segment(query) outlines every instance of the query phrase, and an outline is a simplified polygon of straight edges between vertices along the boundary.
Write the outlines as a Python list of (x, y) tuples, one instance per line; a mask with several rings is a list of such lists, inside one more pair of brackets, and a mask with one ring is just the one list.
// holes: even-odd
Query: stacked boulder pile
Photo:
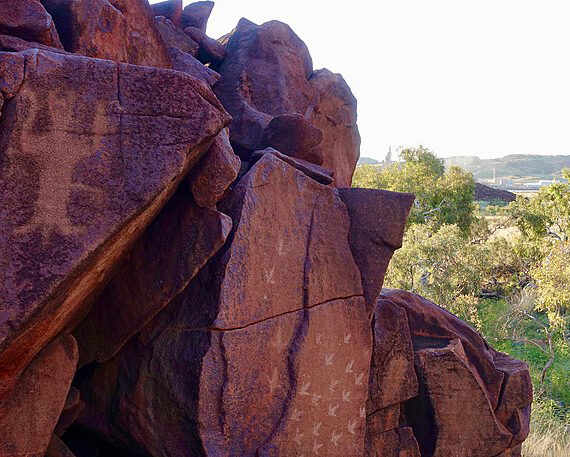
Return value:
[(150, 5), (144, 0), (0, 0), (0, 456), (98, 457), (165, 456), (400, 456), (519, 456), (528, 431), (532, 390), (527, 365), (492, 349), (475, 330), (436, 305), (412, 293), (381, 288), (392, 253), (400, 246), (413, 195), (350, 187), (360, 143), (356, 121), (356, 101), (342, 77), (327, 70), (314, 70), (306, 44), (285, 24), (275, 21), (257, 25), (243, 18), (232, 32), (216, 41), (205, 34), (212, 2), (199, 2), (183, 7), (180, 0)]

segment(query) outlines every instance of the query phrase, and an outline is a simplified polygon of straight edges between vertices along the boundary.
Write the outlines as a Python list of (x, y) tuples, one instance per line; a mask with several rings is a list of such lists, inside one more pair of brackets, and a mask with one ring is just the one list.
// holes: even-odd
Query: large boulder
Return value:
[[(527, 437), (532, 397), (532, 386), (528, 369), (525, 364), (491, 348), (478, 333), (455, 316), (427, 300), (415, 294), (398, 290), (384, 289), (379, 304), (387, 301), (405, 311), (414, 350), (414, 363), (419, 383), (419, 394), (405, 403), (405, 416), (416, 437), (423, 455), (467, 455), (476, 457), (501, 456), (520, 456), (520, 444)], [(472, 412), (471, 420), (465, 420), (467, 410)]]
[(335, 74), (324, 68), (311, 75), (310, 82), (316, 95), (310, 110), (310, 118), (314, 126), (322, 131), (323, 138), (320, 146), (323, 152), (323, 166), (335, 170), (335, 182), (337, 187), (350, 187), (353, 175), (360, 153), (360, 137), (357, 126), (357, 102), (349, 87), (340, 74)]
[(156, 216), (187, 172), (230, 119), (206, 85), (180, 72), (121, 64), (103, 60), (34, 50), (18, 54), (0, 53), (0, 61), (11, 61), (2, 91), (5, 101), (0, 119), (0, 298), (0, 384), (3, 390), (11, 388), (17, 376), (37, 353), (62, 330), (77, 323), (87, 312), (90, 298), (99, 291), (122, 256)]
[(134, 64), (170, 68), (172, 64), (165, 44), (156, 26), (154, 16), (147, 0), (43, 0), (44, 5), (53, 18), (60, 35), (64, 47), (67, 51), (92, 57)]
[[(134, 448), (153, 455), (263, 455), (363, 455), (371, 341), (371, 331), (362, 293), (361, 277), (348, 244), (349, 215), (336, 189), (322, 185), (270, 154), (264, 155), (241, 180), (220, 208), (234, 219), (231, 242), (205, 267), (183, 292), (113, 358), (99, 367), (81, 389), (88, 408), (80, 420), (82, 427), (104, 436), (118, 448)], [(259, 250), (259, 245), (272, 248)]]
[(38, 0), (0, 0), (0, 34), (5, 34), (17, 37), (27, 41), (36, 42), (51, 47), (63, 49), (60, 39), (52, 18)]
[(212, 10), (214, 6), (214, 1), (198, 1), (188, 5), (183, 9), (181, 17), (181, 25), (183, 28), (190, 27), (195, 27), (204, 32), (206, 31), (207, 23)]
[(135, 245), (99, 298), (95, 302), (89, 314), (74, 332), (79, 344), (81, 357), (80, 364), (84, 365), (95, 360), (101, 362), (109, 359), (134, 335), (179, 294), (213, 254), (223, 245), (231, 227), (231, 219), (215, 210), (197, 207), (190, 199), (175, 195)]
[(227, 55), (218, 68), (222, 80), (215, 86), (216, 94), (233, 118), (231, 128), (231, 140), (238, 153), (247, 160), (253, 151), (271, 146), (283, 153), (308, 160), (333, 170), (337, 187), (349, 187), (359, 154), (360, 139), (356, 123), (356, 100), (342, 77), (327, 70), (313, 71), (312, 60), (305, 44), (287, 25), (277, 21), (271, 21), (259, 26), (243, 18), (227, 39)]
[(78, 356), (77, 345), (74, 339), (69, 335), (64, 335), (44, 348), (26, 368), (18, 378), (15, 388), (8, 394), (0, 395), (0, 429), (2, 438), (0, 440), (0, 456), (43, 456), (50, 442), (51, 436), (65, 403), (67, 395), (75, 370)]

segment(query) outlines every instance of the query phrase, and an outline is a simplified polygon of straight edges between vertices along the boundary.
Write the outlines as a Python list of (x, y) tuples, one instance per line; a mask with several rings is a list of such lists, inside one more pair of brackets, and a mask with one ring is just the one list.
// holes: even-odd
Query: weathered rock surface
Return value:
[(43, 0), (44, 5), (53, 18), (57, 28), (60, 32), (60, 37), (64, 47), (67, 51), (93, 57), (134, 64), (171, 68), (171, 62), (166, 46), (155, 24), (154, 16), (147, 0)]
[[(520, 455), (518, 445), (527, 437), (532, 397), (532, 386), (527, 365), (490, 348), (480, 335), (453, 315), (418, 295), (402, 291), (384, 289), (378, 304), (388, 301), (405, 311), (414, 348), (414, 362), (419, 384), (419, 395), (405, 402), (405, 416), (416, 437), (423, 455), (468, 455), (475, 456)], [(467, 410), (471, 413), (471, 420), (465, 420)]]
[(169, 0), (151, 8), (145, 0), (41, 0), (0, 2), (0, 49), (24, 52), (0, 52), (0, 455), (46, 457), (191, 456), (520, 457), (521, 445), (528, 433), (532, 387), (527, 365), (492, 349), (476, 331), (435, 304), (409, 292), (381, 289), (392, 253), (400, 247), (413, 195), (349, 187), (359, 151), (355, 99), (342, 77), (327, 70), (314, 71), (308, 49), (287, 25), (274, 21), (258, 26), (242, 18), (235, 30), (217, 42), (204, 33), (213, 2), (197, 2), (183, 9), (181, 0)]
[(209, 1), (200, 1), (189, 4), (185, 7), (182, 13), (181, 24), (182, 28), (190, 27), (194, 27), (199, 29), (204, 32), (206, 31), (207, 23), (215, 2)]
[(14, 388), (9, 394), (0, 396), (0, 431), (2, 432), (0, 442), (0, 456), (43, 456), (49, 444), (53, 430), (64, 405), (69, 387), (75, 371), (78, 356), (77, 345), (72, 336), (65, 335), (45, 347), (26, 368), (18, 378)]
[(315, 94), (315, 101), (310, 108), (312, 124), (323, 132), (323, 139), (321, 144), (324, 160), (322, 165), (335, 171), (335, 182), (337, 187), (350, 187), (352, 178), (360, 153), (360, 137), (356, 123), (357, 117), (357, 102), (350, 89), (341, 75), (332, 73), (328, 70), (324, 69), (315, 71), (309, 78)]
[[(114, 359), (97, 369), (91, 382), (83, 388), (89, 405), (95, 412), (83, 416), (82, 424), (114, 437), (126, 436), (152, 455), (179, 455), (185, 449), (202, 449), (206, 455), (292, 455), (317, 449), (324, 455), (362, 455), (365, 429), (365, 409), (371, 336), (362, 293), (361, 279), (348, 246), (348, 214), (336, 191), (318, 183), (271, 155), (265, 155), (237, 185), (223, 209), (234, 221), (231, 246), (197, 276), (185, 292)], [(124, 399), (124, 407), (119, 407), (101, 429), (100, 420), (89, 421), (106, 410), (109, 401), (117, 395)], [(177, 409), (153, 403), (159, 398), (177, 405)], [(137, 394), (136, 385), (145, 385), (145, 393)], [(284, 224), (268, 225), (266, 220), (281, 220)], [(163, 379), (153, 378), (152, 372), (164, 373)], [(129, 412), (139, 411), (134, 421), (129, 419)], [(163, 394), (166, 386), (170, 386), (168, 401)], [(260, 245), (274, 247), (261, 251), (255, 248)], [(175, 364), (181, 368), (174, 372), (167, 367)], [(160, 439), (168, 431), (171, 441)], [(106, 386), (116, 386), (117, 390), (107, 390)]]
[(166, 18), (172, 22), (175, 26), (180, 27), (181, 25), (181, 21), (183, 6), (182, 0), (167, 0), (157, 3), (151, 4), (152, 11), (154, 16), (162, 16)]
[(158, 30), (167, 48), (176, 48), (195, 57), (198, 55), (199, 48), (199, 44), (195, 41), (183, 31), (175, 26), (173, 24), (170, 20), (162, 16), (159, 16), (155, 18)]
[(207, 261), (224, 243), (231, 227), (231, 218), (211, 209), (200, 208), (187, 198), (174, 196), (134, 246), (128, 257), (119, 267), (112, 280), (94, 304), (91, 311), (74, 333), (79, 343), (82, 365), (95, 361), (102, 362), (109, 359), (135, 334), (178, 295)]
[(0, 377), (3, 389), (9, 386), (3, 380), (17, 375), (40, 349), (65, 327), (85, 315), (89, 299), (104, 283), (111, 269), (156, 215), (190, 167), (230, 119), (205, 85), (179, 72), (117, 64), (112, 62), (40, 51), (28, 51), (0, 58), (16, 60), (9, 73), (8, 95), (14, 94), (3, 107), (0, 126), (0, 207), (2, 211), (0, 235), (0, 317)]
[(17, 37), (27, 41), (37, 42), (44, 45), (56, 48), (63, 48), (52, 18), (38, 0), (2, 0), (0, 3), (0, 33)]
[(241, 162), (238, 156), (235, 155), (229, 141), (229, 134), (226, 128), (216, 138), (208, 150), (197, 165), (192, 171), (188, 179), (194, 200), (198, 206), (205, 207), (212, 207), (219, 201), (220, 201), (236, 178), (240, 169)]
[(173, 64), (172, 68), (175, 70), (184, 72), (202, 81), (211, 87), (215, 85), (220, 78), (220, 75), (215, 71), (204, 65), (190, 54), (184, 52), (177, 48), (170, 48), (169, 52), (171, 56)]
[[(268, 127), (274, 117), (296, 115), (297, 126), (289, 139), (295, 150), (300, 144), (315, 143), (316, 150), (297, 151), (299, 157), (334, 170), (336, 187), (348, 187), (359, 156), (360, 139), (356, 123), (356, 101), (342, 77), (324, 69), (313, 73), (312, 61), (306, 46), (287, 25), (274, 20), (259, 26), (243, 18), (227, 40), (227, 56), (218, 68), (222, 78), (215, 88), (215, 92), (233, 118), (231, 129), (231, 140), (240, 155), (247, 160), (251, 152), (269, 145), (279, 150), (281, 143), (288, 149), (287, 135), (292, 126), (274, 131), (273, 127)], [(280, 139), (279, 145), (268, 144), (263, 140), (266, 127), (269, 138)], [(322, 140), (317, 143), (317, 134), (311, 135), (315, 128), (322, 132)], [(286, 117), (275, 123), (292, 122), (292, 117)], [(313, 129), (298, 119), (303, 116)], [(297, 136), (300, 129), (304, 131), (303, 137)], [(293, 154), (287, 150), (281, 150), (282, 153)]]

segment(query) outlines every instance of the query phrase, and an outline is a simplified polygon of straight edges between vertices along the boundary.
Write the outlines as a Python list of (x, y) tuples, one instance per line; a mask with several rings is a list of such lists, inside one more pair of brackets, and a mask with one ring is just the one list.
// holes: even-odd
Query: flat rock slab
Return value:
[(102, 362), (111, 358), (122, 346), (181, 292), (200, 269), (224, 243), (231, 228), (231, 219), (215, 210), (196, 206), (190, 199), (175, 195), (136, 243), (103, 292), (97, 299), (88, 315), (74, 332), (79, 344), (81, 356), (80, 365), (95, 361)]
[[(64, 328), (84, 316), (89, 297), (102, 287), (110, 270), (156, 215), (189, 169), (230, 119), (206, 85), (182, 73), (155, 68), (133, 66), (79, 56), (58, 54), (34, 50), (21, 53), (21, 67), (24, 77), (17, 91), (3, 106), (0, 125), (0, 332), (0, 377), (4, 388), (9, 384), (7, 379), (18, 374), (37, 352)], [(0, 60), (12, 56), (1, 53)]]
[(43, 0), (42, 2), (55, 21), (56, 27), (61, 33), (62, 44), (67, 51), (92, 57), (134, 64), (170, 68), (172, 64), (165, 44), (156, 26), (153, 13), (147, 0)]
[[(198, 274), (188, 287), (112, 359), (100, 366), (81, 389), (89, 410), (80, 420), (82, 427), (104, 434), (112, 445), (142, 449), (153, 455), (183, 455), (191, 450), (197, 455), (257, 456), (314, 454), (336, 456), (363, 455), (371, 342), (371, 331), (362, 294), (361, 280), (348, 243), (349, 217), (336, 189), (321, 185), (272, 155), (266, 155), (244, 176), (221, 207), (234, 221), (230, 242)], [(122, 399), (111, 407), (114, 398)]]
[(0, 428), (2, 435), (0, 442), (0, 456), (21, 456), (40, 457), (44, 455), (61, 412), (64, 406), (68, 392), (76, 367), (78, 356), (77, 344), (71, 335), (64, 335), (47, 346), (41, 351), (18, 378), (16, 387), (7, 395), (0, 399)]

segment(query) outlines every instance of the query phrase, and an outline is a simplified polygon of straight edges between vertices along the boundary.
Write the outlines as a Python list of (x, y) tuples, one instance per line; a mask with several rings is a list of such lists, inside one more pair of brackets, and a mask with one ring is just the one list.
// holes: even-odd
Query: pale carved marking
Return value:
[(324, 363), (325, 366), (329, 366), (333, 364), (333, 359), (335, 354), (334, 353), (332, 354), (325, 354)]
[(353, 368), (354, 360), (353, 358), (346, 366), (345, 371), (347, 373), (351, 373), (353, 372)]
[(360, 418), (366, 418), (366, 411), (365, 407), (361, 406), (360, 409)]
[(364, 385), (363, 384), (364, 373), (365, 374), (364, 372), (356, 376), (355, 374), (355, 385), (360, 386)]
[(317, 334), (316, 337), (316, 344), (321, 344), (322, 340), (322, 334)]
[(343, 340), (344, 338), (344, 343), (347, 344), (348, 344), (351, 338), (351, 334), (349, 333), (347, 334), (345, 334)]
[(315, 437), (319, 436), (320, 430), (320, 426), (321, 428), (322, 424), (320, 421), (319, 423), (315, 423), (313, 426), (312, 433)]
[(303, 384), (300, 390), (300, 395), (306, 396), (311, 394), (308, 391), (310, 384), (310, 382), (308, 382)]
[(336, 406), (329, 405), (328, 410), (328, 416), (334, 417), (338, 417), (336, 415), (336, 412), (340, 405), (334, 405)]
[(332, 392), (334, 392), (335, 389), (339, 383), (339, 380), (332, 380), (329, 386), (329, 390)]
[(294, 437), (294, 441), (299, 447), (301, 444), (301, 440), (304, 435), (303, 433), (300, 433), (298, 427), (296, 430), (296, 433)]
[(313, 406), (318, 406), (318, 403), (320, 399), (322, 396), (315, 393), (312, 395), (311, 402)]
[(331, 434), (331, 437), (330, 441), (337, 447), (342, 436), (342, 433), (337, 433), (336, 430), (333, 430)]
[(303, 411), (295, 408), (291, 416), (291, 420), (297, 422), (301, 421), (300, 420), (300, 418), (303, 413)]
[(265, 270), (264, 273), (264, 278), (266, 283), (271, 284), (275, 284), (274, 276), (275, 270), (275, 266), (273, 266), (269, 271)]
[(350, 402), (351, 400), (351, 391), (343, 391), (342, 398), (344, 402)]
[(273, 370), (271, 378), (269, 378), (270, 394), (274, 394), (273, 393), (279, 386), (279, 379), (277, 367), (274, 367)]
[(349, 420), (348, 423), (347, 429), (349, 433), (350, 433), (353, 435), (355, 434), (355, 430), (357, 423), (357, 421), (355, 420)]
[(320, 449), (323, 445), (322, 443), (317, 443), (316, 439), (313, 444), (313, 453), (317, 455), (319, 455)]
[(279, 239), (277, 246), (277, 251), (280, 256), (282, 256), (286, 254), (286, 252), (284, 248), (284, 243), (283, 239)]

